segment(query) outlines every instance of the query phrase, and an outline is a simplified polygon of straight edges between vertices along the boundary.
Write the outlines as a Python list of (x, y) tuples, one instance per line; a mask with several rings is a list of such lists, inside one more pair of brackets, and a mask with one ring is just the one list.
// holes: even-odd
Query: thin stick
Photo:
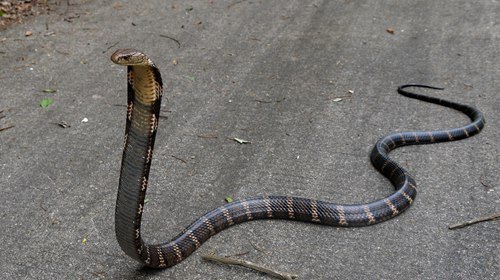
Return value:
[(0, 128), (0, 132), (11, 128), (15, 127), (15, 125), (11, 125), (3, 128)]
[(112, 48), (119, 44), (120, 42), (119, 41), (111, 45), (107, 48), (105, 49), (107, 50), (102, 51), (103, 55), (105, 53)]
[(181, 43), (176, 39), (167, 35), (161, 34), (158, 36), (169, 39), (177, 43), (179, 49), (181, 47)]
[(495, 214), (488, 216), (479, 217), (465, 222), (452, 225), (449, 226), (450, 231), (451, 230), (465, 227), (478, 223), (487, 221), (491, 221), (500, 219), (500, 213), (495, 213)]
[(241, 1), (237, 1), (228, 5), (226, 8), (226, 9), (230, 9), (232, 7), (236, 5), (244, 2), (248, 0), (239, 0)]
[(491, 188), (491, 186), (487, 185), (489, 184), (484, 183), (483, 178), (483, 176), (480, 176), (479, 180), (481, 184), (482, 185), (487, 188)]
[(171, 155), (171, 157), (172, 157), (183, 162), (183, 163), (187, 163), (187, 161), (186, 160), (181, 158), (174, 155)]
[(197, 135), (197, 137), (204, 138), (209, 138), (214, 139), (218, 138), (218, 136), (214, 134), (199, 134), (201, 135)]
[(237, 265), (249, 268), (275, 277), (279, 279), (287, 280), (298, 279), (298, 275), (294, 274), (291, 274), (283, 272), (279, 272), (259, 265), (251, 262), (239, 259), (224, 257), (218, 256), (213, 253), (202, 256), (203, 259), (220, 263), (225, 264), (233, 265)]
[(269, 252), (264, 250), (265, 249), (260, 248), (251, 242), (249, 242), (254, 249), (258, 251), (267, 255), (271, 255), (270, 254)]

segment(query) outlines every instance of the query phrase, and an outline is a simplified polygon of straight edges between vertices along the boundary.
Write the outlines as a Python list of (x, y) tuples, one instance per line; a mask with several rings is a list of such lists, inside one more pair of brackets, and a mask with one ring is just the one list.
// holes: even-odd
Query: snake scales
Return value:
[(153, 150), (158, 123), (162, 93), (162, 80), (159, 70), (145, 54), (133, 49), (119, 49), (112, 55), (111, 60), (120, 65), (126, 65), (128, 69), (128, 100), (125, 139), (115, 216), (115, 229), (118, 243), (126, 254), (149, 267), (161, 268), (173, 266), (186, 258), (212, 236), (226, 228), (246, 221), (258, 219), (288, 219), (334, 226), (350, 227), (367, 226), (387, 220), (405, 211), (414, 201), (416, 194), (416, 183), (410, 174), (400, 165), (388, 156), (389, 152), (399, 147), (407, 145), (424, 144), (460, 140), (479, 133), (486, 122), (481, 112), (472, 107), (433, 97), (425, 96), (405, 91), (406, 87), (418, 87), (442, 90), (442, 88), (420, 85), (403, 85), (398, 88), (398, 92), (407, 97), (441, 105), (458, 110), (470, 117), (471, 122), (464, 126), (447, 130), (402, 132), (385, 136), (375, 144), (370, 157), (373, 166), (389, 180), (396, 189), (392, 194), (382, 199), (365, 204), (342, 205), (311, 199), (286, 196), (266, 196), (243, 199), (226, 204), (207, 213), (199, 218), (169, 242), (156, 245), (146, 244), (141, 237), (141, 221)]

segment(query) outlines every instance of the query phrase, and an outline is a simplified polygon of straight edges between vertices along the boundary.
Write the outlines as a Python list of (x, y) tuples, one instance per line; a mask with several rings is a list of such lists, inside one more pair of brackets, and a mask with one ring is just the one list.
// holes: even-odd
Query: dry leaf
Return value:
[(71, 127), (71, 125), (70, 125), (64, 121), (61, 121), (57, 123), (60, 127), (65, 128)]
[(249, 144), (252, 142), (243, 139), (237, 138), (236, 137), (231, 139), (241, 144)]
[(389, 27), (385, 30), (390, 34), (394, 34), (393, 35), (395, 34), (395, 30), (393, 28)]

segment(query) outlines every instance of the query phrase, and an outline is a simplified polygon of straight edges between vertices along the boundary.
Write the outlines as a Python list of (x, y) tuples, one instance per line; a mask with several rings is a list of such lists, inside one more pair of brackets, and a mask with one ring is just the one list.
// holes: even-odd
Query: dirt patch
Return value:
[(48, 1), (38, 0), (24, 1), (8, 0), (0, 1), (0, 30), (4, 30), (9, 26), (16, 23), (21, 23), (25, 21), (29, 18), (35, 16), (48, 10)]

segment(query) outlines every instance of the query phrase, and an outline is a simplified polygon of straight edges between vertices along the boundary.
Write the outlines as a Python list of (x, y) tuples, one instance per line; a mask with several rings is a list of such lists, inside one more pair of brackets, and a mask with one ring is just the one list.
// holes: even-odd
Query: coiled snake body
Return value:
[(404, 145), (424, 144), (460, 140), (479, 133), (485, 123), (482, 113), (475, 108), (437, 98), (414, 94), (403, 89), (407, 87), (421, 87), (435, 89), (439, 88), (421, 85), (406, 85), (398, 87), (398, 92), (405, 96), (459, 110), (471, 118), (471, 122), (464, 126), (447, 130), (403, 132), (385, 136), (376, 143), (370, 156), (373, 166), (389, 180), (395, 188), (395, 192), (385, 198), (365, 204), (341, 205), (317, 200), (287, 196), (266, 196), (243, 199), (226, 204), (207, 213), (199, 218), (169, 242), (156, 245), (146, 244), (141, 237), (141, 220), (158, 121), (162, 94), (162, 80), (159, 70), (145, 54), (133, 49), (122, 49), (116, 51), (111, 58), (114, 63), (128, 66), (128, 100), (125, 139), (115, 216), (115, 229), (118, 243), (126, 254), (149, 267), (161, 268), (173, 266), (186, 258), (212, 236), (230, 226), (250, 220), (263, 219), (288, 219), (334, 226), (349, 227), (367, 226), (387, 220), (405, 211), (414, 201), (416, 194), (416, 182), (406, 170), (388, 156), (389, 152)]

